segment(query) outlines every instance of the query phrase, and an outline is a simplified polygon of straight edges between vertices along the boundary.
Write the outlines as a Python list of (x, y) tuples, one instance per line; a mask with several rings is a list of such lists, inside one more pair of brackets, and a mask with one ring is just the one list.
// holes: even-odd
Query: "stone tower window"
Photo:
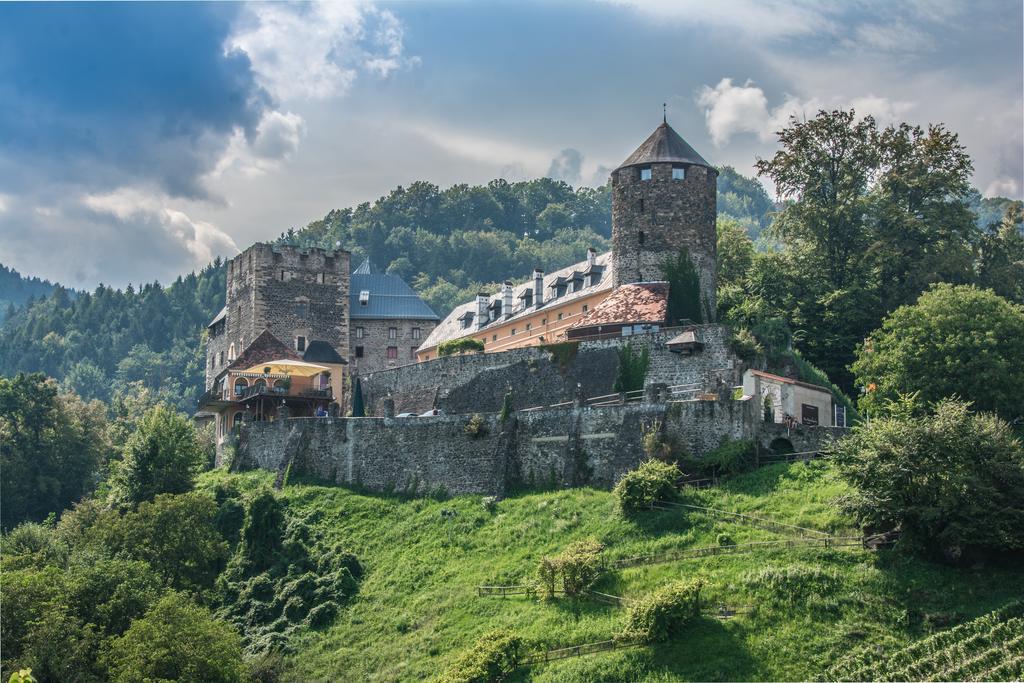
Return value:
[(412, 328), (411, 333), (412, 339), (417, 340), (421, 338), (421, 328)]
[(645, 243), (645, 234), (643, 231), (639, 231), (638, 234), (638, 241), (641, 246)]
[(398, 357), (398, 350), (396, 346), (389, 346), (386, 350), (386, 358), (390, 360), (396, 360)]
[(297, 336), (295, 342), (296, 350), (303, 353), (306, 349), (306, 336)]
[(640, 167), (640, 180), (644, 181), (648, 181), (652, 179), (652, 170), (650, 166)]
[(322, 272), (318, 273), (317, 272), (316, 281), (319, 284), (324, 284), (325, 280), (325, 274)]
[(355, 349), (355, 357), (358, 358), (362, 358), (364, 355), (364, 347), (362, 346), (356, 346)]
[(308, 312), (309, 306), (307, 302), (300, 301), (295, 303), (295, 315), (299, 318), (305, 320), (308, 316)]
[(672, 168), (672, 180), (685, 180), (685, 167), (678, 165), (674, 165)]
[(369, 301), (370, 292), (367, 290), (361, 290), (359, 294), (359, 301), (361, 306), (367, 306)]
[(355, 329), (357, 339), (363, 339), (365, 335), (365, 328), (363, 327), (356, 327), (356, 331)]
[(397, 332), (398, 332), (397, 328), (393, 327), (389, 327), (388, 330), (388, 338), (394, 340), (392, 339), (397, 339)]

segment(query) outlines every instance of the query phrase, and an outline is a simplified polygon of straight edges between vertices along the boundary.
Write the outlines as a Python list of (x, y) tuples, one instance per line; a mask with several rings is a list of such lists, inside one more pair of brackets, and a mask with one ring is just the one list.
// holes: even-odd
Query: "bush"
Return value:
[(678, 581), (668, 585), (638, 600), (631, 605), (627, 617), (627, 623), (623, 635), (629, 638), (637, 638), (646, 643), (663, 642), (678, 636), (686, 625), (699, 617), (701, 608), (700, 593), (704, 582), (698, 579), (690, 581)]
[(741, 328), (734, 331), (729, 340), (730, 347), (734, 354), (744, 361), (748, 363), (752, 361), (759, 355), (764, 354), (764, 349), (755, 336), (747, 328)]
[(992, 414), (972, 414), (967, 403), (949, 400), (938, 403), (933, 414), (922, 414), (922, 407), (911, 397), (887, 408), (888, 416), (857, 425), (850, 436), (833, 445), (833, 453), (843, 477), (853, 485), (854, 492), (847, 500), (847, 507), (868, 531), (903, 530), (903, 539), (950, 560), (966, 559), (980, 551), (1008, 551), (1024, 549), (1024, 511), (1019, 500), (1024, 487), (1024, 448), (1009, 424)]
[(615, 486), (613, 492), (621, 511), (628, 513), (649, 509), (656, 501), (673, 500), (679, 495), (676, 483), (681, 473), (675, 465), (652, 459), (649, 459), (639, 465), (636, 469), (626, 473)]
[(494, 683), (502, 681), (517, 668), (521, 659), (525, 653), (524, 643), (520, 637), (510, 632), (502, 630), (495, 630), (481, 637), (472, 648), (458, 657), (444, 674), (438, 679), (438, 683)]
[(484, 351), (485, 347), (484, 341), (470, 337), (464, 337), (443, 342), (437, 347), (438, 356), (441, 357), (458, 354)]
[(732, 546), (736, 545), (734, 541), (731, 536), (725, 533), (719, 533), (717, 537), (717, 542), (719, 546)]
[(488, 426), (484, 417), (478, 413), (475, 413), (470, 419), (464, 427), (464, 433), (472, 438), (479, 438), (488, 434)]
[(701, 461), (702, 467), (710, 474), (714, 476), (742, 474), (753, 469), (755, 465), (756, 447), (752, 441), (744, 440), (734, 441), (726, 437), (716, 449), (710, 453)]
[(557, 580), (561, 578), (563, 592), (569, 597), (578, 597), (588, 590), (599, 577), (603, 569), (601, 556), (604, 546), (595, 539), (586, 539), (569, 545), (560, 555), (541, 558), (538, 568), (538, 578), (541, 589), (547, 598), (553, 597)]

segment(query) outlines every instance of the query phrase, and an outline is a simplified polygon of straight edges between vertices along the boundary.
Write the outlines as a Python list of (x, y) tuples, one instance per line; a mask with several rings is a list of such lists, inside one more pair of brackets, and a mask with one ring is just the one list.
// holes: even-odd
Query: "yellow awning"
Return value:
[(329, 368), (321, 365), (295, 360), (281, 359), (259, 364), (244, 371), (249, 373), (270, 374), (286, 374), (291, 376), (310, 377), (330, 370)]

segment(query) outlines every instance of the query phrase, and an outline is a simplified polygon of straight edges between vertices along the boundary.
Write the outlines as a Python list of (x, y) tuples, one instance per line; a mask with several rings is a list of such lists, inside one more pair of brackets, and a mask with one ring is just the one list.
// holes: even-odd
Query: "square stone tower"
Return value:
[(613, 273), (615, 285), (665, 280), (664, 265), (685, 247), (700, 279), (701, 305), (706, 323), (715, 320), (717, 274), (716, 267), (717, 171), (709, 164), (664, 121), (641, 146), (612, 173)]
[(329, 250), (257, 243), (227, 262), (226, 309), (210, 324), (207, 357), (207, 385), (263, 331), (268, 330), (282, 342), (303, 354), (311, 341), (326, 341), (345, 358), (349, 344), (349, 252), (341, 250)]

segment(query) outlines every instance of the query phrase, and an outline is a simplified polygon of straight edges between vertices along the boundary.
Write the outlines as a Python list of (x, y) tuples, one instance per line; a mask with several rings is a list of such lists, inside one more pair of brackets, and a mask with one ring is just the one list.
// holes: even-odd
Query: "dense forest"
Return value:
[(42, 280), (37, 277), (27, 277), (22, 275), (16, 270), (0, 264), (0, 321), (14, 313), (15, 309), (24, 305), (31, 300), (48, 297), (53, 290), (55, 285), (47, 280)]

